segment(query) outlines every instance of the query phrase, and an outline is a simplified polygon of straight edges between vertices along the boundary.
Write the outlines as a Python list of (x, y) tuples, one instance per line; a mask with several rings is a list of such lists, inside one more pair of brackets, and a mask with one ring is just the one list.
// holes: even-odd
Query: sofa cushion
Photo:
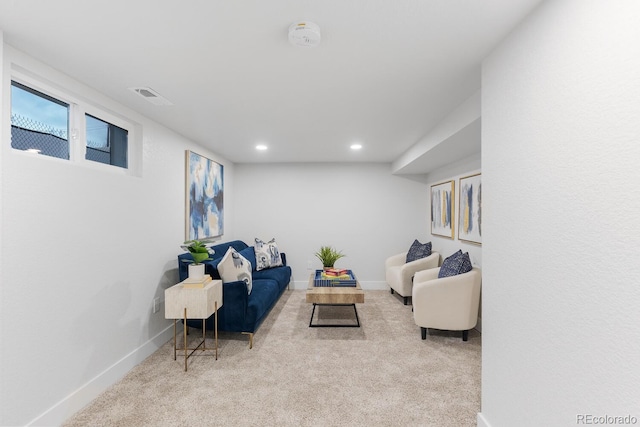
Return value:
[(275, 239), (271, 239), (270, 241), (265, 243), (261, 239), (255, 238), (255, 248), (254, 246), (256, 261), (256, 270), (260, 271), (264, 269), (276, 267), (283, 265)]
[(461, 250), (458, 251), (445, 259), (440, 269), (438, 274), (438, 278), (449, 277), (468, 272), (472, 269), (470, 258), (468, 252), (463, 254)]
[(248, 295), (252, 293), (252, 288), (251, 265), (248, 260), (238, 253), (233, 247), (229, 247), (226, 253), (219, 263), (217, 267), (223, 282), (245, 281)]
[(430, 242), (422, 244), (416, 239), (410, 247), (406, 257), (406, 263), (408, 263), (431, 255), (432, 249), (432, 243)]
[(289, 284), (291, 277), (291, 268), (288, 266), (281, 266), (281, 267), (259, 270), (261, 271), (252, 271), (252, 278), (254, 282), (257, 280), (268, 279), (275, 280), (279, 285), (281, 289), (285, 288)]
[(254, 280), (254, 289), (251, 296), (248, 300), (248, 303), (244, 321), (245, 325), (245, 330), (250, 328), (250, 326), (261, 323), (262, 319), (266, 316), (273, 306), (280, 295), (280, 292), (278, 284), (275, 280), (265, 279)]
[(248, 247), (238, 252), (240, 253), (239, 254), (243, 256), (244, 258), (248, 260), (252, 267), (252, 271), (255, 271), (257, 266), (256, 265), (256, 257), (254, 247)]

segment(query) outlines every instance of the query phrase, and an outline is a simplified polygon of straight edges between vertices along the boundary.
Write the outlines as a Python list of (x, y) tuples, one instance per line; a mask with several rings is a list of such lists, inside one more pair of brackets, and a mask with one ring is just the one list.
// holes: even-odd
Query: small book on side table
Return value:
[(188, 278), (181, 282), (184, 288), (204, 288), (204, 286), (212, 280), (211, 276), (207, 274), (201, 278), (197, 279)]

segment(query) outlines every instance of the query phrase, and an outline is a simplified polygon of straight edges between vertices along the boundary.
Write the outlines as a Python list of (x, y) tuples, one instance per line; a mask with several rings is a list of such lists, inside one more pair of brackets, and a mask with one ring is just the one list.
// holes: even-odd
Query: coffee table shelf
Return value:
[[(359, 282), (356, 281), (356, 287), (351, 287), (338, 286), (332, 287), (324, 286), (318, 287), (314, 286), (315, 272), (310, 275), (306, 296), (306, 302), (314, 304), (309, 325), (309, 327), (360, 327), (360, 323), (356, 306), (357, 303), (364, 303), (364, 292), (361, 287)], [(352, 306), (354, 309), (356, 325), (340, 324), (323, 324), (313, 323), (313, 319), (317, 305), (336, 306)]]

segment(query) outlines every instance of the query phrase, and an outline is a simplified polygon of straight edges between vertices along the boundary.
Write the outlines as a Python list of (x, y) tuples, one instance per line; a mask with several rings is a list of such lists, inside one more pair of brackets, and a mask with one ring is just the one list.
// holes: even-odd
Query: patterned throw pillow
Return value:
[(266, 243), (255, 237), (255, 246), (256, 270), (260, 271), (264, 269), (281, 266), (283, 265), (281, 257), (275, 239), (272, 239)]
[(226, 253), (219, 263), (218, 268), (222, 281), (225, 282), (245, 281), (247, 288), (247, 293), (251, 295), (252, 288), (251, 265), (249, 261), (241, 255), (233, 248), (230, 246)]
[(467, 252), (463, 254), (461, 250), (458, 250), (457, 252), (448, 257), (444, 260), (442, 265), (438, 274), (438, 278), (449, 277), (465, 273), (471, 271), (472, 267), (469, 254)]
[(431, 255), (432, 249), (432, 243), (430, 242), (422, 244), (416, 239), (411, 246), (407, 254), (406, 259), (406, 263), (414, 261)]
[(462, 251), (458, 250), (457, 252), (444, 259), (438, 274), (438, 278), (448, 277), (452, 276), (457, 275), (459, 270), (462, 263), (461, 256), (462, 258)]
[(468, 272), (472, 270), (472, 266), (468, 252), (463, 253), (463, 261), (460, 269), (459, 274), (462, 274)]

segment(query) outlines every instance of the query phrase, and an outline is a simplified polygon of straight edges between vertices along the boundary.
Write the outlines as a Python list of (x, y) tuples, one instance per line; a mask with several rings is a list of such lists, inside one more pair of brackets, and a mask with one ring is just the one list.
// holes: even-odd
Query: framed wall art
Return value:
[(445, 237), (453, 239), (455, 227), (453, 226), (455, 194), (455, 181), (452, 180), (431, 186), (431, 234)]
[(463, 177), (459, 179), (459, 210), (458, 233), (458, 239), (462, 241), (478, 244), (482, 244), (482, 197), (481, 174), (479, 173), (474, 175)]
[(196, 153), (186, 150), (186, 223), (185, 240), (204, 240), (222, 236), (224, 228), (224, 213), (223, 204), (224, 188), (223, 165)]

